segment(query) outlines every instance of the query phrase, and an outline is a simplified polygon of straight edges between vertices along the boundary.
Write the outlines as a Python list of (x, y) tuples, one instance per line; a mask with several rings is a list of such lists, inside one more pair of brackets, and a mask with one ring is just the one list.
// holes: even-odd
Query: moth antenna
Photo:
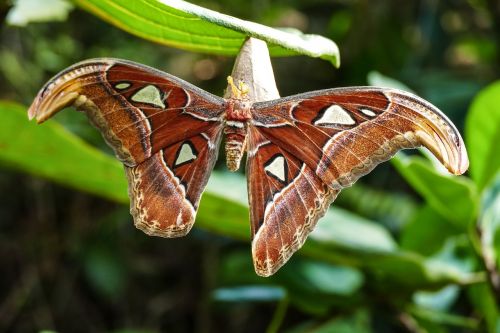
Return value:
[(249, 87), (244, 82), (240, 80), (237, 86), (234, 82), (234, 78), (233, 80), (232, 76), (228, 76), (227, 79), (228, 85), (231, 87), (232, 97), (239, 100), (243, 99), (248, 95), (249, 91)]
[(247, 84), (246, 85), (244, 81), (239, 81), (238, 90), (240, 91), (241, 95), (242, 99), (243, 98), (247, 96), (249, 92), (249, 88)]
[(228, 76), (227, 79), (228, 85), (230, 86), (231, 90), (231, 95), (234, 97), (238, 97), (240, 93), (237, 86), (236, 86), (232, 77), (230, 76)]

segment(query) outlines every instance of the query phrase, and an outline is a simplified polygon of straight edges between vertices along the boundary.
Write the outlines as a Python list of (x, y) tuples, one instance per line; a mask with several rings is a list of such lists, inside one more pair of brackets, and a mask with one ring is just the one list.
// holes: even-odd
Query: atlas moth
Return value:
[(320, 90), (269, 101), (252, 103), (247, 97), (245, 85), (230, 82), (231, 96), (226, 99), (213, 95), (172, 75), (131, 61), (101, 58), (78, 63), (60, 72), (41, 89), (28, 111), (30, 119), (35, 118), (40, 124), (65, 107), (70, 105), (85, 112), (125, 167), (131, 204), (130, 210), (136, 226), (147, 234), (164, 237), (185, 236), (193, 226), (201, 196), (217, 158), (220, 144), (224, 136), (227, 168), (232, 171), (238, 170), (243, 154), (247, 152), (246, 169), (251, 225), (253, 262), (258, 275), (267, 276), (276, 272), (303, 244), (309, 234), (342, 189), (350, 185), (401, 149), (426, 146), (452, 174), (463, 174), (468, 167), (468, 158), (462, 138), (452, 122), (433, 105), (410, 93), (393, 89), (369, 87), (351, 87)]

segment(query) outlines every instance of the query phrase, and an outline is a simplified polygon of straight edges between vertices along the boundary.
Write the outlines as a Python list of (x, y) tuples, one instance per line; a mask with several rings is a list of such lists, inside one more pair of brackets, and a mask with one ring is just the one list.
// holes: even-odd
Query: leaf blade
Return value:
[(271, 55), (276, 56), (286, 56), (302, 54), (330, 61), (337, 68), (341, 62), (337, 45), (331, 40), (321, 36), (304, 34), (297, 32), (293, 33), (268, 27), (263, 25), (229, 16), (182, 1), (176, 0), (145, 0), (127, 1), (107, 0), (103, 1), (93, 0), (75, 0), (76, 4), (106, 21), (136, 36), (166, 45), (192, 51), (224, 55), (236, 55), (247, 36), (258, 38), (269, 43)]
[(470, 222), (476, 214), (478, 207), (478, 201), (476, 187), (468, 178), (461, 176), (451, 176), (442, 174), (434, 169), (425, 159), (415, 156), (406, 156), (400, 153), (391, 160), (396, 169), (429, 204), (433, 208), (445, 218), (453, 222), (459, 227), (465, 230)]
[(497, 143), (500, 142), (500, 105), (498, 102), (498, 96), (500, 96), (500, 81), (496, 81), (481, 91), (473, 101), (470, 108), (466, 119), (465, 138), (468, 146), (470, 158), (470, 170), (471, 176), (477, 184), (481, 191), (493, 178), (500, 168), (500, 150)]
[[(0, 161), (22, 171), (52, 180), (58, 183), (104, 197), (122, 203), (128, 202), (126, 191), (127, 185), (123, 175), (123, 169), (120, 164), (84, 142), (66, 130), (56, 122), (51, 122), (43, 126), (38, 126), (33, 122), (28, 122), (26, 115), (26, 108), (14, 103), (0, 102), (0, 112), (3, 116), (0, 134), (0, 142), (2, 146), (0, 157)], [(81, 177), (90, 170), (94, 173), (94, 177)], [(79, 160), (76, 164), (75, 151), (79, 153)], [(17, 141), (12, 138), (19, 138)]]

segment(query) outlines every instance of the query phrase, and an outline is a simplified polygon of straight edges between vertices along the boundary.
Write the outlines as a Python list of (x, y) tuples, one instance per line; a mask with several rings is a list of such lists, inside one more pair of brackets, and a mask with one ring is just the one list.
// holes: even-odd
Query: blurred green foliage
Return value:
[[(340, 46), (343, 66), (338, 71), (327, 61), (303, 57), (273, 58), (277, 80), (282, 95), (343, 85), (375, 84), (410, 88), (440, 107), (464, 132), (471, 163), (469, 176), (447, 176), (425, 155), (401, 154), (344, 191), (302, 248), (279, 273), (267, 279), (256, 276), (251, 263), (245, 181), (242, 174), (230, 174), (219, 164), (203, 197), (194, 230), (186, 238), (166, 240), (149, 237), (134, 229), (129, 215), (125, 176), (98, 134), (78, 112), (66, 111), (41, 127), (26, 121), (26, 107), (43, 83), (60, 70), (82, 59), (101, 56), (127, 58), (165, 70), (220, 95), (233, 60), (220, 55), (234, 54), (248, 26), (214, 25), (213, 15), (202, 11), (199, 27), (185, 25), (193, 13), (177, 9), (167, 10), (155, 0), (127, 1), (75, 1), (72, 7), (62, 0), (41, 2), (19, 0), (16, 7), (0, 4), (2, 16), (0, 56), (1, 120), (0, 125), (0, 263), (3, 267), (0, 294), (0, 331), (171, 332), (249, 331), (330, 332), (499, 332), (500, 260), (500, 82), (500, 32), (500, 9), (495, 1), (321, 1), (202, 1), (204, 7), (271, 26), (285, 26), (334, 39)], [(115, 26), (141, 37), (170, 45), (192, 44), (188, 49), (208, 51), (211, 55), (174, 50), (133, 37)], [(239, 42), (220, 49), (222, 39), (232, 43), (237, 36)], [(221, 40), (210, 47), (212, 32)], [(305, 54), (317, 51), (304, 44)], [(7, 24), (26, 24), (20, 29)], [(286, 53), (272, 47), (276, 55)]]

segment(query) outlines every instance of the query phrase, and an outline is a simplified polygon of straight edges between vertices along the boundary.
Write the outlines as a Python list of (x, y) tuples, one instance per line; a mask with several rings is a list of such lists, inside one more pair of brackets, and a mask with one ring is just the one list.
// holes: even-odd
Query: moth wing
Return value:
[(136, 226), (149, 234), (168, 237), (182, 236), (188, 232), (193, 224), (201, 195), (216, 160), (223, 124), (224, 100), (168, 74), (143, 65), (123, 60), (102, 58), (89, 60), (73, 65), (55, 76), (39, 92), (28, 112), (30, 118), (36, 118), (39, 123), (46, 120), (65, 107), (72, 105), (85, 112), (90, 120), (100, 131), (119, 159), (124, 163), (129, 182), (129, 194), (131, 201), (131, 210)]
[(279, 269), (304, 242), (307, 236), (341, 189), (351, 185), (359, 178), (372, 170), (375, 166), (391, 157), (400, 149), (425, 146), (454, 174), (464, 173), (468, 166), (467, 154), (461, 137), (451, 121), (434, 106), (418, 97), (402, 91), (369, 87), (354, 87), (318, 91), (289, 97), (273, 101), (254, 104), (253, 116), (250, 127), (247, 168), (250, 208), (253, 240), (252, 247), (255, 269), (259, 275), (269, 276)]

